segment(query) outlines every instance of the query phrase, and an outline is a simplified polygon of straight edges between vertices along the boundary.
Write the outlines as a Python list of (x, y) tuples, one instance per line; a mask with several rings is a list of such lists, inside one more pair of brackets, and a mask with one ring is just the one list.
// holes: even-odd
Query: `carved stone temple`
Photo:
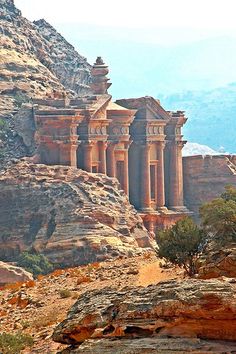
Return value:
[(91, 88), (91, 95), (74, 99), (60, 98), (50, 98), (34, 100), (34, 112), (39, 150), (40, 162), (49, 165), (59, 164), (77, 167), (93, 173), (103, 173), (118, 179), (122, 188), (129, 197), (130, 201), (140, 213), (150, 233), (157, 227), (165, 227), (173, 223), (185, 214), (189, 213), (183, 202), (183, 186), (182, 149), (185, 143), (182, 139), (181, 130), (187, 119), (182, 111), (173, 112), (165, 111), (158, 100), (148, 96), (139, 98), (123, 99), (112, 102), (112, 97), (107, 93), (110, 85), (107, 75), (109, 71), (107, 67), (99, 56), (92, 69)]

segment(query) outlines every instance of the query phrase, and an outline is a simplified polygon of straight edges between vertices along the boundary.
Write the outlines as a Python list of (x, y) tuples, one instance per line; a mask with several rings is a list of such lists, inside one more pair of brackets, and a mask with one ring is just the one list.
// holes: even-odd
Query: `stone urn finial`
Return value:
[(94, 65), (105, 65), (105, 64), (101, 56), (98, 56)]
[(101, 56), (98, 56), (95, 63), (94, 64), (91, 71), (91, 75), (92, 77), (90, 86), (93, 93), (98, 95), (103, 94), (107, 94), (108, 92), (107, 93), (108, 88), (112, 85), (108, 82), (109, 80), (110, 79), (106, 77), (109, 72), (108, 66), (105, 64)]

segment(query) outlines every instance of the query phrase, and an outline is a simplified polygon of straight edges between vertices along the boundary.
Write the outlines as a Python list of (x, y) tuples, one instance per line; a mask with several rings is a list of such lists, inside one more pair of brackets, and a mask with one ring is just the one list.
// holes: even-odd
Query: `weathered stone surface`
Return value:
[(206, 251), (199, 260), (198, 265), (198, 274), (199, 278), (206, 279), (221, 277), (222, 276), (236, 278), (236, 243), (231, 243), (229, 244), (220, 246), (218, 245), (214, 246), (210, 245)]
[(201, 281), (197, 280), (186, 280), (182, 282), (168, 281), (146, 287), (126, 288), (122, 290), (107, 288), (83, 294), (69, 311), (67, 319), (57, 326), (54, 332), (53, 339), (58, 342), (70, 344), (79, 344), (88, 339), (105, 339), (120, 338), (122, 348), (122, 339), (128, 339), (154, 337), (194, 337), (215, 340), (236, 340), (236, 286), (234, 282), (227, 281), (223, 282), (216, 280)]
[(210, 201), (215, 198), (219, 197), (222, 192), (223, 192), (226, 185), (231, 185), (236, 186), (236, 156), (228, 156), (224, 155), (212, 156), (202, 156), (189, 156), (183, 158), (184, 196), (185, 202), (188, 208), (193, 211), (196, 217), (198, 218), (199, 208), (202, 204)]
[[(87, 94), (89, 90), (88, 83), (90, 79), (90, 66), (84, 57), (83, 57), (52, 27), (45, 20), (40, 20), (32, 23), (22, 16), (20, 11), (15, 7), (13, 0), (0, 0), (0, 113), (1, 122), (0, 129), (1, 148), (0, 161), (0, 168), (2, 163), (10, 157), (20, 157), (29, 155), (31, 153), (21, 136), (16, 128), (18, 117), (14, 115), (19, 111), (23, 103), (29, 103), (32, 97), (64, 97), (65, 95), (74, 96), (76, 93), (82, 95)], [(29, 116), (26, 116), (25, 124), (27, 129), (32, 129), (27, 126)], [(4, 130), (1, 121), (5, 122)]]
[(128, 198), (123, 191), (119, 189), (118, 181), (101, 174), (94, 174), (66, 166), (57, 166), (35, 165), (25, 160), (21, 160), (12, 165), (0, 175), (0, 258), (4, 260), (14, 260), (17, 254), (26, 249), (33, 248), (43, 253), (52, 261), (65, 266), (82, 264), (121, 255), (131, 255), (141, 252), (143, 247), (150, 247), (149, 237), (140, 217), (135, 210), (129, 203)]
[(234, 342), (210, 341), (193, 338), (159, 338), (156, 337), (152, 338), (126, 339), (118, 340), (120, 339), (110, 339), (90, 340), (86, 341), (78, 348), (64, 351), (65, 354), (71, 353), (76, 354), (100, 354), (101, 352), (105, 354), (145, 354), (154, 353), (163, 354), (172, 353), (185, 354), (190, 352), (195, 354), (216, 353), (234, 353), (236, 349), (236, 345)]
[(12, 283), (26, 281), (33, 280), (33, 278), (32, 274), (26, 271), (22, 268), (14, 266), (8, 263), (3, 263), (5, 262), (0, 261), (0, 285), (10, 284)]

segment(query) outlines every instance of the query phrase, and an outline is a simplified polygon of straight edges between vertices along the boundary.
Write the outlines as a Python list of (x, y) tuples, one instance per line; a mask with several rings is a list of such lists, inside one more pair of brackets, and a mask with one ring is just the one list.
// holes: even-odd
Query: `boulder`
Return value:
[[(108, 353), (109, 344), (117, 348), (124, 348), (119, 353), (136, 353), (135, 348), (141, 343), (144, 348), (156, 348), (161, 338), (193, 338), (198, 339), (236, 341), (236, 285), (234, 280), (221, 281), (217, 280), (194, 280), (190, 279), (183, 281), (167, 281), (146, 287), (135, 287), (119, 290), (108, 287), (104, 289), (91, 291), (83, 294), (71, 308), (66, 319), (55, 328), (53, 336), (54, 341), (74, 345), (83, 344), (81, 348), (88, 348), (93, 342), (94, 348), (93, 354), (97, 352), (97, 348), (103, 348)], [(125, 351), (129, 345), (134, 351)], [(138, 338), (145, 338), (145, 341), (137, 341)], [(171, 340), (173, 350), (177, 349)], [(182, 341), (182, 345), (191, 345)], [(78, 353), (85, 352), (78, 349)], [(113, 339), (119, 341), (113, 343)]]
[(152, 247), (148, 232), (144, 226), (141, 218), (129, 201), (116, 179), (100, 174), (89, 173), (75, 168), (64, 166), (50, 166), (34, 164), (25, 159), (14, 161), (9, 168), (0, 174), (0, 258), (5, 261), (14, 261), (21, 252), (25, 250), (33, 249), (47, 256), (50, 261), (60, 266), (71, 266), (90, 263), (120, 256), (129, 256), (142, 253), (144, 249)]
[(215, 278), (223, 276), (228, 277), (232, 277), (236, 278), (236, 243), (230, 243), (230, 244), (219, 246), (221, 245), (216, 245), (212, 247), (210, 245), (204, 254), (203, 254), (198, 263), (198, 270), (197, 268), (199, 278), (206, 279)]
[(5, 262), (0, 261), (0, 286), (7, 285), (5, 284), (10, 284), (18, 282), (24, 282), (28, 281), (33, 280), (33, 275), (22, 268), (14, 266), (8, 263), (3, 263)]

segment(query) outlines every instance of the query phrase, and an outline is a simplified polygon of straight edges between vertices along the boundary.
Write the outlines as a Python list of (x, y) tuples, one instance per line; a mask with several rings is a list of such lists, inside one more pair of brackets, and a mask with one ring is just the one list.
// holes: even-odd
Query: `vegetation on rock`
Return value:
[(231, 240), (236, 240), (236, 189), (232, 186), (227, 186), (224, 193), (222, 194), (220, 198), (215, 199), (210, 202), (203, 205), (200, 209), (200, 214), (202, 221), (202, 225), (205, 230), (214, 241), (221, 243), (219, 244), (226, 243)]
[(31, 336), (19, 333), (15, 334), (5, 333), (0, 333), (0, 352), (4, 354), (16, 354), (21, 353), (21, 351), (27, 347), (31, 347), (33, 344), (33, 339)]
[(158, 233), (157, 241), (159, 248), (157, 253), (160, 258), (163, 258), (173, 264), (184, 268), (188, 274), (188, 275), (192, 276), (196, 272), (195, 267), (196, 261), (202, 251), (204, 245), (206, 241), (206, 236), (204, 232), (196, 225), (190, 217), (186, 217), (177, 222), (174, 226)]
[(226, 186), (225, 191), (220, 198), (217, 198), (208, 203), (203, 204), (200, 209), (201, 223), (201, 227), (197, 226), (190, 217), (186, 217), (179, 221), (169, 229), (159, 232), (157, 236), (157, 241), (159, 248), (157, 253), (160, 258), (164, 258), (166, 261), (184, 268), (190, 277), (195, 274), (197, 270), (197, 261), (205, 246), (214, 240), (214, 244), (218, 244), (218, 247), (232, 241), (236, 241), (236, 189), (232, 186)]
[(53, 269), (53, 266), (44, 255), (35, 253), (24, 252), (20, 254), (17, 264), (18, 266), (22, 267), (33, 274), (35, 276), (42, 274), (46, 274), (50, 273)]

